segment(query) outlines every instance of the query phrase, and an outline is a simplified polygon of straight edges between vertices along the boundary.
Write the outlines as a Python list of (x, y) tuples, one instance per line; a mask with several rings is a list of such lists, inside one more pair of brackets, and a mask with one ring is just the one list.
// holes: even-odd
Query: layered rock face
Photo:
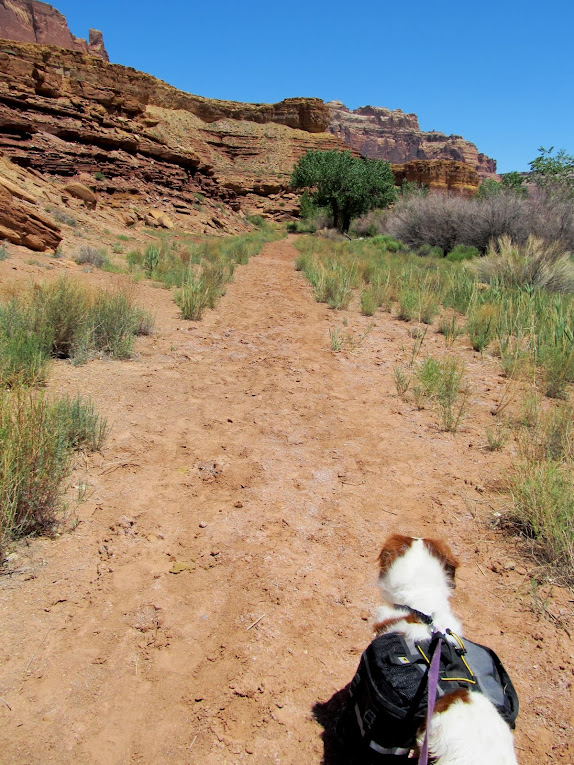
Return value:
[(102, 33), (93, 29), (89, 29), (89, 41), (73, 36), (69, 29), (65, 17), (50, 5), (36, 0), (0, 0), (0, 38), (24, 42), (59, 46), (66, 49), (80, 51), (105, 60), (109, 60), (104, 44)]
[(481, 178), (496, 176), (496, 161), (479, 152), (474, 144), (456, 135), (448, 136), (442, 133), (421, 131), (416, 114), (406, 114), (399, 110), (391, 110), (379, 107), (367, 106), (351, 111), (338, 100), (327, 103), (331, 116), (329, 131), (341, 139), (365, 156), (389, 161), (393, 163), (403, 163), (415, 160), (439, 160), (463, 163), (475, 169)]
[(297, 207), (297, 198), (287, 189), (292, 166), (307, 149), (347, 149), (339, 139), (325, 131), (331, 117), (324, 103), (316, 99), (288, 99), (277, 104), (247, 104), (212, 100), (184, 93), (148, 75), (85, 54), (54, 47), (0, 41), (0, 151), (15, 164), (65, 182), (74, 179), (90, 187), (98, 198), (98, 205), (105, 204), (128, 214), (133, 222), (142, 219), (141, 210), (159, 208), (173, 216), (181, 216), (177, 224), (198, 231), (235, 230), (242, 211), (266, 213), (277, 218), (288, 217)]
[(446, 160), (413, 160), (409, 162), (391, 165), (395, 179), (395, 184), (400, 186), (404, 181), (415, 182), (419, 185), (423, 185), (432, 190), (454, 193), (463, 196), (472, 196), (478, 191), (479, 179), (478, 172), (468, 164)]
[(28, 172), (15, 167), (4, 158), (0, 158), (0, 238), (36, 251), (56, 250), (62, 239), (59, 224), (42, 210), (42, 187)]

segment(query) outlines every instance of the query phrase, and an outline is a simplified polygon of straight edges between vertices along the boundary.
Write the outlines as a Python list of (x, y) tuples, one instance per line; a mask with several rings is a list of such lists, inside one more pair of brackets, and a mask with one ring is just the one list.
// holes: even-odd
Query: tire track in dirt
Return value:
[[(312, 716), (313, 704), (327, 700), (350, 680), (370, 634), (370, 614), (377, 601), (374, 560), (381, 542), (392, 531), (446, 537), (463, 561), (455, 604), (472, 638), (489, 644), (503, 656), (524, 702), (517, 739), (521, 763), (566, 758), (572, 671), (571, 645), (565, 633), (537, 621), (523, 604), (524, 575), (510, 568), (502, 576), (489, 570), (487, 562), (518, 554), (483, 524), (490, 456), (477, 448), (477, 428), (453, 436), (438, 431), (429, 412), (414, 412), (394, 395), (390, 374), (407, 336), (405, 327), (381, 313), (359, 349), (346, 355), (328, 351), (329, 330), (340, 318), (312, 300), (308, 285), (293, 267), (295, 252), (289, 240), (268, 244), (257, 258), (239, 269), (219, 307), (199, 324), (181, 322), (168, 292), (142, 286), (142, 298), (157, 311), (157, 335), (141, 342), (141, 359), (123, 364), (98, 361), (76, 368), (60, 363), (54, 373), (53, 390), (89, 393), (114, 426), (107, 448), (76, 471), (77, 481), (88, 479), (93, 493), (80, 508), (78, 529), (55, 540), (39, 540), (20, 555), (23, 573), (2, 584), (0, 695), (9, 700), (13, 712), (1, 709), (0, 750), (6, 763), (319, 763), (323, 755), (322, 729)], [(477, 362), (472, 373), (494, 389), (498, 373)], [(558, 661), (535, 648), (551, 643)], [(368, 320), (358, 316), (355, 323), (366, 329)]]

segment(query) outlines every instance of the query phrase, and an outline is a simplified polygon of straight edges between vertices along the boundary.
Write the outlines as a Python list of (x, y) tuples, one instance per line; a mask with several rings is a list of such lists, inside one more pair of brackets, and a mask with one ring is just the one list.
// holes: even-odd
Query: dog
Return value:
[[(378, 557), (379, 572), (378, 583), (385, 604), (376, 609), (375, 636), (397, 633), (413, 643), (429, 643), (437, 632), (442, 633), (444, 641), (453, 645), (455, 650), (461, 643), (462, 626), (451, 610), (449, 600), (454, 584), (458, 561), (446, 543), (432, 539), (416, 538), (395, 534), (385, 542)], [(486, 694), (463, 687), (451, 692), (446, 692), (437, 700), (428, 731), (424, 722), (417, 731), (416, 741), (420, 752), (427, 732), (429, 759), (437, 765), (517, 765), (512, 734), (509, 726)], [(517, 700), (514, 718), (517, 712)]]

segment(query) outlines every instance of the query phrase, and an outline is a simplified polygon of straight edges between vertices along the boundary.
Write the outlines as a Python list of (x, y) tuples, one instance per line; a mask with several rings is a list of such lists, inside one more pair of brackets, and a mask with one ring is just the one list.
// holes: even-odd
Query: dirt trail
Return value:
[[(106, 448), (75, 471), (76, 484), (89, 483), (88, 500), (79, 506), (78, 528), (54, 540), (36, 540), (19, 550), (14, 575), (0, 579), (0, 761), (5, 764), (243, 763), (320, 763), (324, 755), (323, 728), (313, 716), (313, 705), (327, 701), (350, 680), (371, 633), (371, 614), (377, 602), (375, 559), (382, 540), (392, 531), (444, 537), (462, 558), (454, 605), (470, 636), (497, 649), (516, 683), (522, 706), (516, 739), (521, 764), (571, 760), (573, 646), (566, 632), (536, 618), (530, 608), (528, 561), (487, 525), (495, 496), (489, 485), (499, 470), (480, 445), (488, 412), (503, 383), (494, 364), (467, 353), (474, 390), (473, 416), (465, 430), (454, 435), (439, 432), (432, 411), (419, 411), (397, 398), (391, 376), (393, 365), (412, 344), (407, 326), (382, 313), (373, 320), (348, 312), (348, 330), (363, 340), (354, 351), (336, 355), (329, 350), (329, 328), (341, 325), (341, 316), (314, 302), (308, 285), (293, 266), (295, 251), (288, 240), (270, 244), (237, 274), (217, 309), (198, 324), (181, 321), (168, 291), (140, 286), (141, 299), (157, 312), (156, 335), (139, 341), (140, 358), (131, 362), (94, 361), (81, 368), (58, 362), (52, 374), (52, 390), (88, 393), (114, 426)], [(442, 339), (428, 336), (428, 352), (444, 348)], [(336, 763), (327, 735), (325, 763)], [(502, 468), (512, 460), (512, 449), (498, 461)], [(569, 595), (558, 591), (560, 607)]]

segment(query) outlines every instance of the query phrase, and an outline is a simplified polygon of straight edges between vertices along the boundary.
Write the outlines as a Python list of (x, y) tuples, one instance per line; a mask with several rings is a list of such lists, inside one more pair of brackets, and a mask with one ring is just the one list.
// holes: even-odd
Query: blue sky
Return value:
[(449, 0), (394, 2), (365, 0), (359, 3), (319, 0), (257, 0), (205, 2), (178, 0), (162, 3), (157, 0), (51, 0), (55, 7), (67, 17), (72, 33), (86, 38), (90, 27), (101, 29), (112, 62), (143, 70), (183, 90), (206, 97), (255, 102), (273, 102), (292, 96), (315, 96), (326, 100), (341, 99), (350, 109), (369, 104), (417, 113), (422, 129), (459, 134), (477, 144), (479, 150), (498, 160), (498, 171), (527, 170), (539, 146), (554, 146), (574, 155), (574, 3), (570, 0), (546, 0), (542, 3), (529, 0)]

